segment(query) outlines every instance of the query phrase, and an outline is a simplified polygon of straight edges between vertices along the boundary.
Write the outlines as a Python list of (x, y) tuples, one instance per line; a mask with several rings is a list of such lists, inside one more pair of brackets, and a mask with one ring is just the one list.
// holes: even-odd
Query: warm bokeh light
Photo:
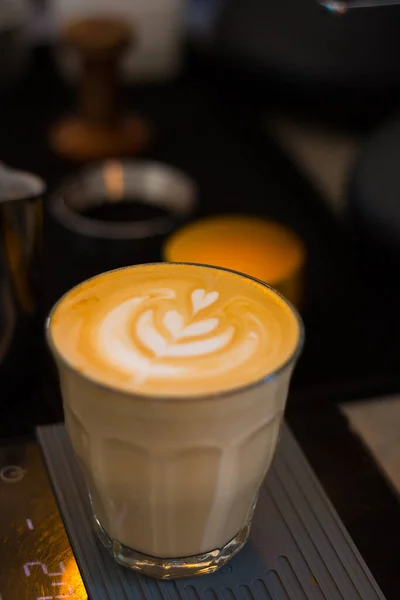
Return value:
[(79, 600), (87, 600), (88, 597), (76, 562), (72, 556), (71, 558), (64, 562), (64, 571), (62, 575), (63, 588), (63, 593), (69, 589), (73, 591), (73, 597)]
[(259, 217), (235, 215), (211, 217), (199, 220), (184, 227), (171, 236), (164, 247), (164, 259), (170, 262), (190, 262), (223, 267), (239, 271), (252, 276), (273, 286), (297, 306), (301, 305), (302, 289), (302, 273), (305, 260), (305, 249), (300, 239), (289, 229), (277, 223)]
[(124, 190), (123, 167), (121, 163), (117, 161), (108, 161), (104, 167), (104, 184), (107, 191), (108, 197), (111, 201), (115, 201), (117, 202), (121, 200), (124, 194)]

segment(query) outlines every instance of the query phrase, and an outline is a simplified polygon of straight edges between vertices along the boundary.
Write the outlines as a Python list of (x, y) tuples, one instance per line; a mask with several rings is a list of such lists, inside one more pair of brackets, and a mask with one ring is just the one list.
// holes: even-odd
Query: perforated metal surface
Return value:
[(64, 426), (57, 425), (38, 429), (38, 434), (67, 531), (89, 596), (91, 600), (383, 600), (385, 599), (311, 470), (300, 448), (288, 428), (284, 426), (277, 456), (262, 488), (253, 524), (251, 538), (244, 550), (219, 572), (203, 577), (170, 582), (151, 580), (119, 567), (99, 544), (92, 533), (89, 503), (80, 468), (74, 456)]

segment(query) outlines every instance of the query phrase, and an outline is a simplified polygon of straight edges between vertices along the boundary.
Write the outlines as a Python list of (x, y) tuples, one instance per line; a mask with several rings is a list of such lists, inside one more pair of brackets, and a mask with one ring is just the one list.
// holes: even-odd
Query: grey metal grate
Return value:
[(204, 577), (168, 582), (153, 580), (118, 567), (96, 540), (91, 527), (90, 508), (81, 471), (75, 458), (63, 424), (38, 428), (38, 435), (64, 521), (82, 577), (91, 600), (368, 600), (385, 600), (383, 595), (317, 480), (299, 446), (287, 426), (283, 427), (281, 440), (273, 465), (262, 488), (248, 544), (232, 561), (218, 572)]

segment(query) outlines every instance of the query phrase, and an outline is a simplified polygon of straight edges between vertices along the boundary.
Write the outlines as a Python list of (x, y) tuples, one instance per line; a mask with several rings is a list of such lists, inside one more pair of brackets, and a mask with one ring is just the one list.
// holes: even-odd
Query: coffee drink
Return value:
[(301, 342), (302, 333), (299, 318), (283, 298), (263, 284), (231, 271), (197, 265), (161, 263), (131, 267), (103, 274), (79, 285), (64, 296), (53, 310), (48, 323), (48, 338), (59, 368), (67, 429), (84, 471), (100, 535), (121, 563), (160, 577), (191, 575), (212, 570), (227, 561), (245, 542), (259, 487), (271, 462), (277, 442), (290, 377)]
[(95, 278), (71, 291), (60, 303), (52, 316), (51, 333), (54, 343), (67, 362), (92, 379), (124, 391), (162, 396), (191, 395), (218, 393), (253, 383), (260, 380), (280, 366), (291, 356), (298, 342), (299, 330), (297, 320), (287, 303), (268, 288), (250, 279), (244, 278), (226, 271), (197, 266), (160, 264), (119, 270)]

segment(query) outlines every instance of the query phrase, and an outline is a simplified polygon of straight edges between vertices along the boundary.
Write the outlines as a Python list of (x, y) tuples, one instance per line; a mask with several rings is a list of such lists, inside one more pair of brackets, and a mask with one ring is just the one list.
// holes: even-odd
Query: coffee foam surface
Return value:
[(64, 360), (83, 374), (100, 383), (128, 391), (161, 396), (210, 394), (240, 387), (260, 380), (284, 364), (296, 350), (300, 333), (298, 320), (292, 310), (281, 297), (262, 284), (232, 272), (196, 265), (159, 263), (125, 268), (100, 275), (74, 288), (62, 298), (53, 311), (49, 326), (50, 340)]

